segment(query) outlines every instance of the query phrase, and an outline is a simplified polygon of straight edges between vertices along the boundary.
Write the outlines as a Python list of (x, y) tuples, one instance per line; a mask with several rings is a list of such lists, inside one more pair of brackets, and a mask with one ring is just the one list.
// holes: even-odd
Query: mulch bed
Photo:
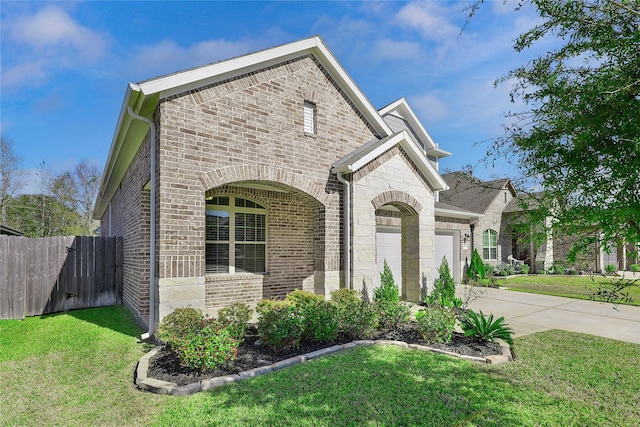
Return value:
[[(237, 357), (227, 368), (214, 370), (203, 373), (180, 366), (179, 359), (175, 353), (165, 346), (150, 360), (147, 376), (161, 380), (175, 383), (179, 386), (198, 382), (205, 379), (234, 374), (261, 366), (269, 365), (281, 360), (300, 355), (338, 344), (343, 344), (353, 341), (353, 337), (340, 336), (332, 342), (320, 343), (303, 341), (297, 349), (276, 352), (266, 347), (257, 347), (253, 344), (259, 339), (255, 325), (250, 325), (247, 329), (243, 343), (239, 346)], [(444, 344), (436, 344), (425, 341), (418, 332), (415, 322), (398, 329), (379, 333), (369, 339), (380, 340), (394, 340), (423, 345), (463, 355), (482, 357), (503, 354), (499, 344), (480, 340), (455, 333), (451, 342)]]

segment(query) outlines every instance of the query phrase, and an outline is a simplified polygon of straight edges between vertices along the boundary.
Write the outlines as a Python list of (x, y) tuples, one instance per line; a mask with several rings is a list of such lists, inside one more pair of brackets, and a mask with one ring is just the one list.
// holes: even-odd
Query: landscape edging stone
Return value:
[[(340, 345), (336, 345), (279, 361), (272, 364), (255, 368), (236, 374), (202, 380), (198, 382), (179, 386), (177, 384), (148, 377), (149, 360), (162, 348), (159, 346), (151, 350), (140, 359), (136, 367), (135, 378), (134, 382), (139, 389), (159, 394), (182, 396), (193, 394), (213, 389), (231, 383), (269, 373), (340, 351), (362, 345), (392, 345), (422, 351), (428, 351), (479, 363), (497, 363), (488, 357), (481, 357), (462, 355), (418, 344), (409, 344), (403, 341), (383, 340), (358, 340)], [(501, 363), (512, 362), (510, 347), (502, 345), (502, 355), (499, 355)]]

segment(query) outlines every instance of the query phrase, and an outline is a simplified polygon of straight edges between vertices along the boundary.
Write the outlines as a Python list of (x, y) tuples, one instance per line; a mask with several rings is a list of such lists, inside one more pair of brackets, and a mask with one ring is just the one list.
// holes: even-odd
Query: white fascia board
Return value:
[(437, 145), (421, 123), (409, 105), (405, 98), (400, 98), (400, 99), (385, 107), (379, 111), (380, 115), (383, 116), (386, 114), (391, 114), (396, 111), (401, 117), (407, 121), (413, 130), (418, 136), (422, 140), (430, 145), (427, 151), (438, 148), (438, 145)]
[(405, 151), (432, 184), (434, 191), (448, 190), (449, 186), (427, 159), (422, 151), (418, 148), (416, 144), (411, 141), (408, 134), (403, 131), (407, 137), (400, 141), (401, 146), (405, 149)]
[(355, 156), (353, 160), (347, 159), (331, 169), (332, 173), (351, 173), (358, 170), (393, 147), (398, 144), (402, 147), (419, 169), (426, 177), (432, 185), (435, 191), (444, 190), (449, 189), (448, 185), (426, 158), (415, 142), (411, 138), (407, 131), (404, 130), (391, 136), (379, 141), (372, 149), (360, 156)]
[(99, 188), (94, 205), (94, 209), (93, 213), (94, 219), (100, 219), (110, 201), (112, 194), (106, 194), (111, 178), (114, 169), (131, 120), (128, 115), (127, 110), (132, 101), (135, 103), (140, 93), (136, 85), (129, 83), (127, 87), (112, 140), (109, 152), (101, 178)]
[(451, 155), (452, 155), (452, 153), (447, 151), (440, 148), (436, 148), (432, 149), (427, 149), (427, 154), (431, 155), (437, 158), (447, 157)]
[(465, 219), (476, 220), (482, 217), (484, 215), (469, 211), (462, 211), (445, 209), (434, 207), (435, 215), (448, 217)]

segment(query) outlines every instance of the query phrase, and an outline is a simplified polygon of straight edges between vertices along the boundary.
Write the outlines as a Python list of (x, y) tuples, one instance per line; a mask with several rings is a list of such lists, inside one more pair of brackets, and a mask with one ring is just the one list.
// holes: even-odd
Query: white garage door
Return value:
[[(376, 235), (377, 265), (378, 274), (383, 271), (384, 262), (385, 258), (392, 272), (395, 282), (402, 292), (402, 266), (401, 243), (401, 233), (399, 228), (382, 228), (378, 227)], [(379, 274), (376, 279), (376, 283), (379, 283)]]
[(436, 232), (435, 239), (435, 266), (437, 270), (440, 267), (443, 257), (446, 257), (453, 277), (456, 283), (460, 283), (459, 260), (454, 256), (456, 252), (455, 243), (455, 235)]

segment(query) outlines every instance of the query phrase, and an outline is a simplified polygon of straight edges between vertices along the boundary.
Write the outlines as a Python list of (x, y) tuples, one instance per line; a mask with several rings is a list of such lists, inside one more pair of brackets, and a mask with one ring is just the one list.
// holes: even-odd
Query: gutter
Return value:
[(149, 316), (148, 331), (140, 336), (142, 340), (150, 338), (154, 334), (155, 318), (155, 266), (156, 262), (155, 243), (156, 217), (156, 204), (155, 200), (156, 196), (156, 133), (155, 122), (133, 112), (132, 106), (128, 106), (128, 114), (133, 118), (144, 122), (148, 124), (150, 128), (150, 198), (150, 251), (149, 294)]
[(344, 233), (343, 255), (344, 261), (344, 268), (345, 284), (349, 289), (353, 289), (351, 281), (351, 267), (350, 263), (351, 253), (351, 248), (350, 227), (351, 223), (350, 200), (351, 198), (350, 183), (343, 178), (342, 172), (338, 172), (336, 176), (339, 182), (341, 182), (344, 186), (343, 211)]

